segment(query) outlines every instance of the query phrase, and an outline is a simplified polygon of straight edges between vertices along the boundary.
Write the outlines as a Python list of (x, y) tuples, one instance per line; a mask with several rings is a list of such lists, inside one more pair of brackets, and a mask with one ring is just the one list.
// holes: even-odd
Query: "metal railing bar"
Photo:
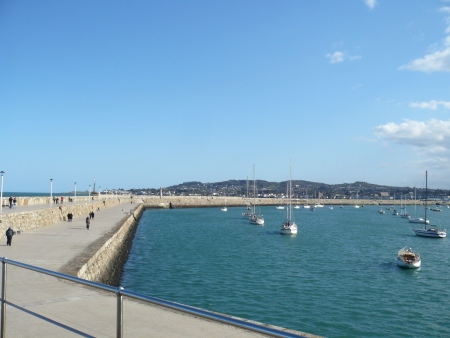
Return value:
[(55, 277), (60, 278), (78, 283), (96, 288), (115, 293), (117, 292), (117, 288), (99, 283), (87, 280), (72, 276), (64, 274), (50, 270), (37, 267), (23, 263), (11, 260), (3, 257), (0, 261), (16, 266)]
[(306, 338), (305, 336), (292, 333), (277, 329), (264, 326), (224, 315), (186, 305), (164, 300), (154, 297), (146, 296), (130, 291), (122, 290), (121, 295), (148, 302), (168, 308), (180, 311), (212, 320), (218, 322), (229, 324), (253, 331), (270, 335), (276, 337)]
[(6, 304), (24, 312), (36, 317), (40, 319), (48, 322), (52, 324), (74, 333), (83, 337), (91, 338), (95, 338), (95, 336), (93, 336), (73, 328), (64, 324), (58, 322), (49, 318), (27, 309), (17, 305), (9, 302), (10, 301), (5, 301)]
[[(161, 306), (218, 322), (246, 329), (252, 331), (265, 334), (273, 337), (294, 338), (306, 338), (306, 336), (293, 333), (246, 321), (197, 308), (161, 299), (155, 297), (145, 296), (131, 291), (127, 291), (120, 287), (113, 287), (99, 283), (86, 280), (46, 269), (41, 268), (15, 261), (2, 257), (0, 260), (3, 264), (7, 263), (16, 266), (55, 277), (67, 280), (95, 288), (111, 292), (116, 294), (118, 298), (118, 309), (119, 307), (119, 299), (122, 295), (139, 300)], [(122, 322), (117, 323), (118, 336), (121, 336)], [(116, 315), (120, 321), (122, 309)]]

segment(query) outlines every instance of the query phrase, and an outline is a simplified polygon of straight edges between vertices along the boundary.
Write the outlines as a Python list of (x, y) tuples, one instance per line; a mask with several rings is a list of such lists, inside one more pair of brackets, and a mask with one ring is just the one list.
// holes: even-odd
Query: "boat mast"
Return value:
[(256, 215), (256, 185), (255, 168), (255, 163), (253, 166), (254, 185), (253, 192), (254, 197), (253, 210), (253, 214)]
[(425, 205), (425, 218), (424, 225), (426, 231), (427, 212), (427, 201), (428, 197), (427, 186), (427, 170), (426, 172), (426, 190)]
[(290, 174), (289, 191), (289, 220), (292, 220), (292, 206), (291, 208), (292, 200), (292, 165), (290, 160)]

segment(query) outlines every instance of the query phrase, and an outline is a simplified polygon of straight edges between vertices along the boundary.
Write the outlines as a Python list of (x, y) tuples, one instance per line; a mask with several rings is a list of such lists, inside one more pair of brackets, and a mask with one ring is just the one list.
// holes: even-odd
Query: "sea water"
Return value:
[[(264, 226), (252, 225), (240, 215), (246, 209), (229, 207), (226, 213), (217, 208), (171, 209), (146, 210), (141, 218), (123, 274), (121, 285), (129, 290), (209, 310), (314, 334), (331, 337), (450, 337), (450, 238), (441, 239), (417, 237), (411, 229), (424, 225), (415, 225), (387, 210), (385, 214), (379, 214), (380, 206), (367, 206), (357, 209), (351, 206), (309, 209), (294, 209), (293, 213), (299, 228), (298, 235), (280, 235), (279, 229), (287, 213), (272, 206), (260, 208), (266, 220)], [(401, 269), (396, 264), (397, 251), (406, 245), (421, 254), (422, 266), (416, 270)], [(442, 212), (427, 211), (431, 223), (450, 230), (449, 218), (450, 210), (445, 208)], [(417, 208), (417, 217), (423, 217), (424, 206)], [(414, 216), (414, 207), (408, 207), (408, 212)]]

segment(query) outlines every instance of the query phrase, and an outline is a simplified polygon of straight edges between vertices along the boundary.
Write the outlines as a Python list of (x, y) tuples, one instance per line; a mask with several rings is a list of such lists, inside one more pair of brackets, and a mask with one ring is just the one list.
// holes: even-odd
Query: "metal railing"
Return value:
[(208, 319), (217, 322), (241, 328), (266, 335), (272, 337), (301, 337), (305, 338), (305, 336), (277, 329), (235, 318), (177, 303), (124, 290), (122, 287), (114, 287), (103, 284), (90, 281), (64, 274), (15, 261), (2, 256), (0, 259), (2, 263), (1, 288), (0, 338), (5, 338), (6, 308), (6, 304), (22, 309), (7, 301), (6, 284), (7, 264), (13, 265), (21, 268), (63, 279), (116, 294), (117, 298), (116, 325), (116, 338), (123, 338), (123, 296), (161, 306), (184, 313)]

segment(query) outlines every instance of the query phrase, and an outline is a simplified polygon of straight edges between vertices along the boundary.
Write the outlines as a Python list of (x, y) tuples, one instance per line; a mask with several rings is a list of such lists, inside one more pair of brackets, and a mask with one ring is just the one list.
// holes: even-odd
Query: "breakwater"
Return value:
[(122, 269), (126, 261), (131, 247), (133, 238), (140, 218), (144, 209), (142, 205), (138, 205), (135, 209), (130, 211), (130, 214), (126, 216), (101, 237), (91, 244), (82, 252), (65, 265), (61, 270), (61, 272), (79, 277), (80, 278), (118, 287)]
[[(253, 205), (254, 201), (252, 198), (233, 197), (219, 196), (221, 197), (211, 196), (155, 196), (147, 197), (139, 196), (146, 208), (187, 208), (210, 207), (221, 207), (225, 206), (230, 207), (240, 207), (248, 205)], [(340, 205), (371, 205), (394, 206), (400, 209), (400, 201), (388, 200), (359, 200), (359, 201), (348, 199), (296, 199), (291, 203), (294, 204), (303, 205), (307, 203), (310, 205), (314, 205), (316, 203), (333, 206)], [(256, 205), (267, 206), (285, 205), (287, 203), (287, 199), (279, 198), (256, 198)], [(408, 205), (421, 204), (424, 202), (420, 201), (409, 200), (401, 202)]]
[(72, 213), (74, 218), (88, 215), (92, 211), (104, 210), (109, 207), (123, 203), (130, 203), (130, 198), (109, 198), (111, 199), (91, 200), (84, 203), (76, 203), (72, 204), (68, 203), (57, 205), (54, 204), (45, 208), (41, 208), (29, 210), (19, 211), (19, 209), (15, 212), (9, 213), (5, 213), (1, 216), (0, 223), (0, 236), (3, 236), (8, 226), (12, 226), (15, 231), (25, 232), (37, 228), (57, 223), (57, 222), (66, 221), (68, 213)]

